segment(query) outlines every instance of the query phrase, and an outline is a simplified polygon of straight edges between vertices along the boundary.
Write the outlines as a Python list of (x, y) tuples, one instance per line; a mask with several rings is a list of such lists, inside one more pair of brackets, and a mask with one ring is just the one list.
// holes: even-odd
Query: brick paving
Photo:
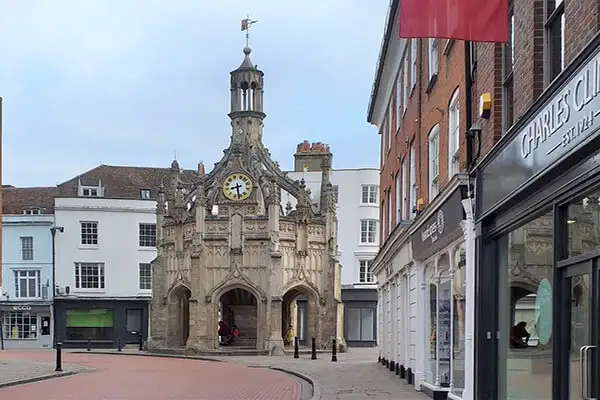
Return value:
[[(66, 365), (79, 365), (85, 367), (87, 372), (71, 376), (4, 388), (0, 388), (0, 398), (60, 400), (161, 400), (165, 399), (182, 400), (301, 400), (302, 385), (298, 380), (278, 371), (260, 368), (252, 368), (239, 364), (171, 358), (137, 357), (129, 355), (117, 356), (105, 354), (80, 354), (65, 352), (62, 357)], [(10, 355), (11, 365), (30, 365), (33, 374), (39, 364), (50, 363), (54, 356), (53, 351), (12, 351), (9, 353), (2, 353), (0, 360), (6, 361)]]
[(38, 380), (70, 375), (86, 371), (90, 369), (80, 365), (68, 364), (62, 364), (63, 372), (55, 372), (55, 362), (50, 360), (34, 361), (37, 357), (28, 355), (20, 356), (15, 352), (9, 351), (2, 351), (0, 354), (0, 387), (10, 386), (16, 383), (31, 380)]

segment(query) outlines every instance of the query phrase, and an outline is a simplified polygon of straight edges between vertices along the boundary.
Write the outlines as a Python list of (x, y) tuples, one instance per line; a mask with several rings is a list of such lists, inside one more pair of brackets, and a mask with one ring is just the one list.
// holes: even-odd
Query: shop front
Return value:
[(413, 234), (411, 239), (413, 259), (419, 270), (423, 284), (420, 291), (420, 326), (424, 334), (420, 335), (422, 355), (416, 378), (417, 387), (433, 398), (445, 398), (450, 394), (460, 398), (465, 387), (465, 324), (466, 320), (465, 309), (465, 233), (463, 229), (464, 212), (462, 202), (467, 196), (467, 186), (454, 181), (454, 187), (448, 190), (449, 195), (429, 216)]
[(56, 322), (56, 340), (62, 342), (64, 347), (71, 348), (80, 348), (87, 347), (89, 341), (92, 347), (101, 348), (116, 348), (120, 340), (122, 346), (128, 344), (138, 344), (141, 337), (147, 341), (148, 327), (148, 299), (121, 299), (117, 300), (109, 299), (65, 299), (57, 298), (55, 302)]
[(476, 198), (477, 261), (476, 366), (476, 399), (494, 400), (515, 399), (529, 400), (538, 399), (600, 399), (600, 209), (600, 36), (563, 73), (547, 90), (532, 109), (507, 133), (478, 167)]
[(378, 294), (376, 289), (371, 289), (355, 288), (351, 287), (347, 288), (342, 287), (342, 300), (344, 304), (344, 336), (348, 347), (375, 347), (377, 344), (376, 336), (377, 328), (377, 306)]
[(52, 310), (50, 302), (24, 302), (6, 301), (0, 303), (0, 336), (2, 340), (1, 347), (8, 349), (39, 348), (52, 348)]

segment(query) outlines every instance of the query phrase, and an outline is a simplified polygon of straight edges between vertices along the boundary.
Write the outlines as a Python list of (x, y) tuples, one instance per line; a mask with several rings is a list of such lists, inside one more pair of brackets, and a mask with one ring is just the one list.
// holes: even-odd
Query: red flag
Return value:
[(399, 21), (400, 38), (442, 38), (473, 41), (478, 42), (508, 42), (509, 37), (508, 18), (508, 0), (400, 0)]

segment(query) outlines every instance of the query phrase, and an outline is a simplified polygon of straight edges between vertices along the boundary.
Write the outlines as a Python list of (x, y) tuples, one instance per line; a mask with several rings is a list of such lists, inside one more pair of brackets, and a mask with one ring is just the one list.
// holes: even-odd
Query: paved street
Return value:
[[(167, 358), (64, 353), (64, 363), (86, 366), (86, 371), (80, 374), (0, 389), (0, 398), (63, 400), (103, 400), (107, 399), (130, 400), (196, 399), (209, 400), (301, 400), (301, 385), (299, 381), (281, 372), (259, 368), (249, 368), (243, 365), (217, 362)], [(50, 362), (55, 354), (50, 351), (26, 351), (20, 352), (6, 351), (0, 353), (0, 360), (17, 359), (22, 368), (25, 364), (25, 360), (40, 362)], [(34, 370), (37, 364), (30, 364)]]

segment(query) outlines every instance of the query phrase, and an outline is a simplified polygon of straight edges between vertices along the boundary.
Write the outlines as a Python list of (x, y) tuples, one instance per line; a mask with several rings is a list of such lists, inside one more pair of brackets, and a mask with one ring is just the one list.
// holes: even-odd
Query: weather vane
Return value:
[(245, 31), (246, 33), (246, 47), (249, 47), (249, 32), (251, 25), (258, 22), (258, 20), (251, 20), (248, 14), (247, 18), (242, 20), (241, 23), (241, 31)]

